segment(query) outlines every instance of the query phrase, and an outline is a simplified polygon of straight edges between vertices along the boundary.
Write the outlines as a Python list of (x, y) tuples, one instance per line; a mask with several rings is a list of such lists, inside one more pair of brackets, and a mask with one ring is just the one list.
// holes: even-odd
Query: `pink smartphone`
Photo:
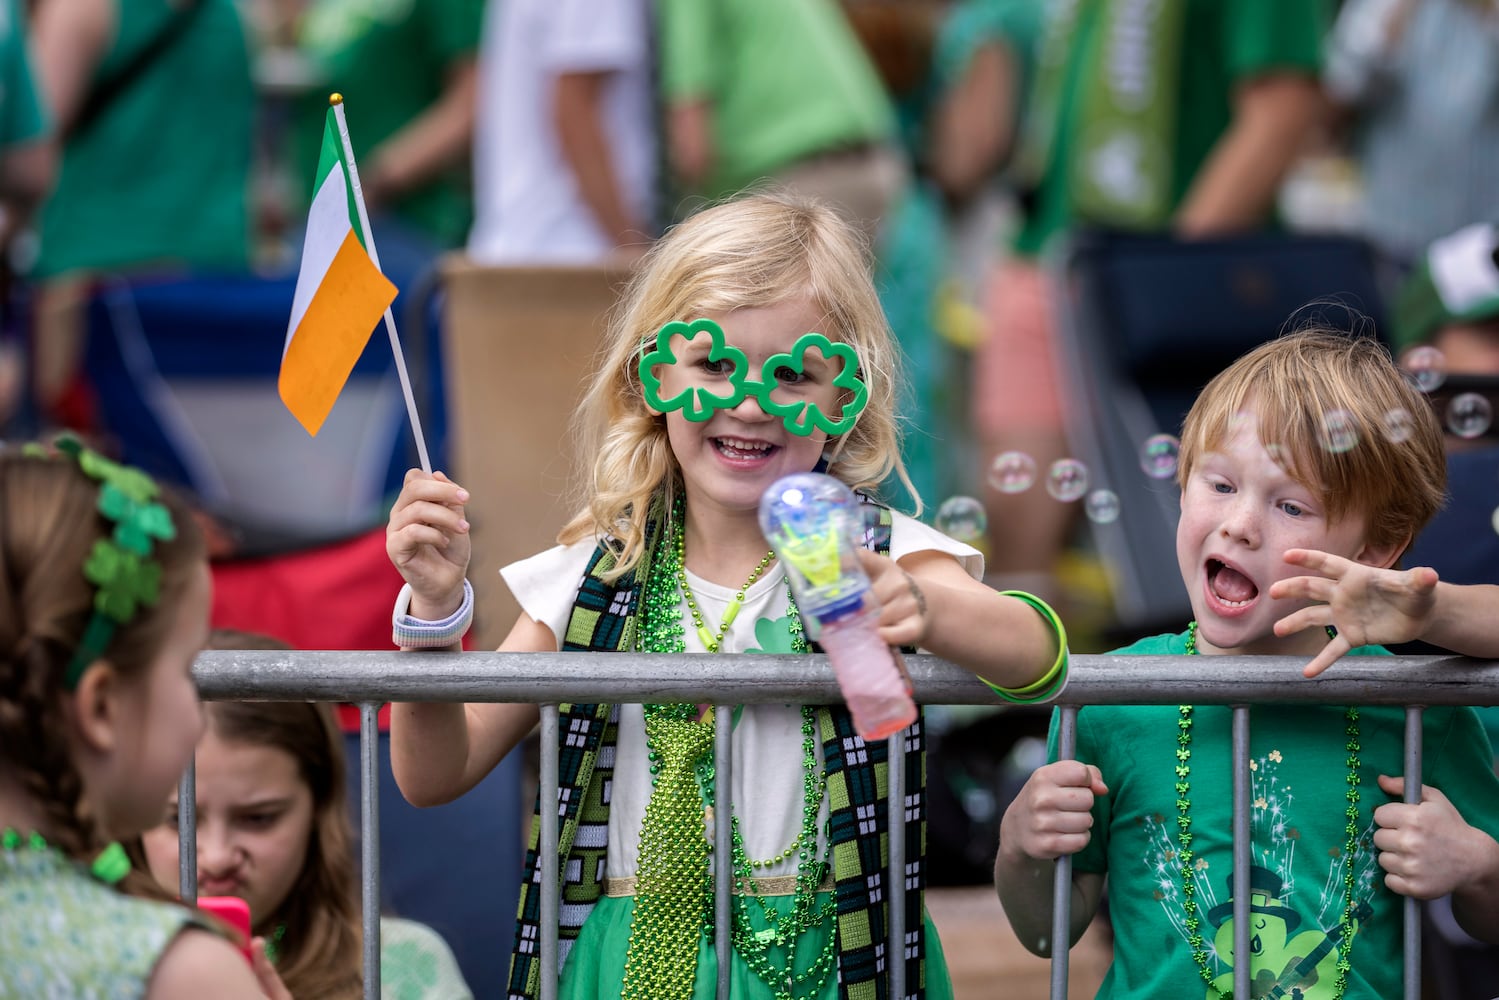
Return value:
[(246, 901), (236, 896), (200, 896), (197, 901), (199, 909), (212, 915), (233, 930), (237, 938), (236, 943), (247, 962), (251, 961), (251, 921), (249, 908)]

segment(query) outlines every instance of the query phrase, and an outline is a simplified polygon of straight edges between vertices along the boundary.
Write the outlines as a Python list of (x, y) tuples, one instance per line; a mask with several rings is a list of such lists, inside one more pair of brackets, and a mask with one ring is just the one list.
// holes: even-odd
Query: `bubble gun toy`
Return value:
[(918, 716), (907, 677), (896, 663), (890, 647), (877, 635), (879, 611), (865, 600), (871, 584), (854, 554), (861, 546), (863, 519), (859, 501), (841, 481), (821, 473), (798, 473), (776, 480), (762, 496), (758, 510), (762, 532), (786, 568), (790, 585), (811, 637), (818, 641), (828, 656), (859, 735), (867, 740), (883, 738), (910, 725)]

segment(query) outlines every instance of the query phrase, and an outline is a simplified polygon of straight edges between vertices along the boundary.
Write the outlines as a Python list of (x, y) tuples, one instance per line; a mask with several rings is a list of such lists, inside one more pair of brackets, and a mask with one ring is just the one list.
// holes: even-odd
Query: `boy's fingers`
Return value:
[(1351, 644), (1340, 634), (1331, 640), (1303, 670), (1304, 677), (1313, 678), (1319, 675), (1331, 666), (1343, 655), (1351, 650)]
[(1333, 575), (1343, 569), (1349, 561), (1342, 558), (1320, 550), (1295, 548), (1285, 551), (1283, 558), (1286, 563), (1299, 566), (1315, 573)]
[[(1404, 799), (1405, 785), (1404, 777), (1400, 775), (1381, 775), (1377, 778), (1380, 788), (1388, 794)], [(1447, 801), (1445, 795), (1438, 789), (1423, 783), (1420, 787), (1420, 796), (1417, 802), (1440, 801)]]
[[(1284, 637), (1318, 625), (1325, 624), (1325, 617), (1327, 608), (1323, 605), (1299, 609), (1277, 620), (1274, 626), (1275, 635)], [(1276, 593), (1272, 585), (1271, 598), (1278, 598), (1286, 595)]]

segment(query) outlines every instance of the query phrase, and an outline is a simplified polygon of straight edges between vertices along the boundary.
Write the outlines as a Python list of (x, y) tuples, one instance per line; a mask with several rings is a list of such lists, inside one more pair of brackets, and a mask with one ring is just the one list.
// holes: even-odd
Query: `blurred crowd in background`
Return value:
[[(1063, 598), (1057, 579), (1081, 506), (1013, 485), (1069, 456), (1046, 256), (1081, 231), (1100, 229), (1206, 239), (1262, 230), (1333, 231), (1364, 237), (1378, 254), (1381, 288), (1392, 304), (1434, 240), (1499, 217), (1499, 13), (1490, 0), (1183, 0), (1154, 4), (1041, 0), (119, 0), (4, 0), (0, 188), (5, 200), (4, 344), (0, 349), (0, 420), (84, 426), (96, 418), (80, 371), (79, 305), (106, 275), (193, 271), (277, 274), (294, 270), (328, 94), (343, 92), (364, 193), (387, 273), (411, 277), (454, 249), (488, 265), (627, 264), (666, 227), (707, 202), (771, 181), (832, 201), (870, 234), (887, 311), (915, 373), (908, 461), (927, 505), (960, 495), (979, 499), (983, 517), (959, 505), (952, 527), (983, 537), (995, 581)], [(1499, 370), (1491, 329), (1444, 349), (1447, 367)], [(1434, 330), (1380, 330), (1405, 348)]]
[[(1454, 450), (1493, 445), (1490, 410), (1499, 363), (1499, 3), (1494, 0), (254, 0), (0, 0), (0, 437), (28, 437), (61, 426), (106, 432), (81, 360), (87, 348), (81, 307), (107, 281), (187, 274), (294, 275), (330, 92), (340, 93), (382, 263), (399, 285), (426, 279), (449, 253), (489, 266), (629, 266), (663, 230), (703, 205), (759, 185), (775, 183), (829, 201), (869, 234), (877, 283), (912, 374), (906, 459), (929, 518), (985, 548), (991, 582), (1052, 598), (1084, 652), (1111, 646), (1107, 583), (1085, 532), (1118, 517), (1118, 495), (1084, 489), (1067, 418), (1072, 403), (1054, 263), (1067, 247), (1096, 232), (1162, 237), (1189, 247), (1258, 234), (1337, 234), (1366, 244), (1378, 300), (1356, 303), (1418, 379), (1471, 378), (1477, 398), (1451, 427)], [(1158, 480), (1175, 471), (1170, 426), (1141, 444)], [(998, 819), (981, 795), (964, 803), (965, 823)], [(1485, 481), (1487, 508), (1499, 507), (1499, 482)], [(1220, 316), (1201, 316), (1204, 343)]]

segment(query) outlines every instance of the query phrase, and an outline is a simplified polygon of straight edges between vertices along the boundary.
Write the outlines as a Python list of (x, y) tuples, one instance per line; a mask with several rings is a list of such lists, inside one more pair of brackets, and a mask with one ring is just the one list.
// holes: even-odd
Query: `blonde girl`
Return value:
[[(759, 497), (778, 477), (819, 468), (871, 496), (890, 475), (906, 480), (899, 458), (899, 356), (870, 281), (865, 248), (854, 231), (823, 205), (762, 193), (709, 209), (676, 227), (651, 250), (626, 293), (579, 414), (577, 439), (591, 469), (580, 509), (552, 549), (501, 570), (524, 610), (500, 649), (791, 653), (809, 649), (801, 618), (756, 519)], [(735, 709), (732, 825), (736, 890), (731, 967), (718, 970), (708, 930), (704, 796), (712, 796), (712, 718), (694, 705), (563, 705), (562, 729), (572, 746), (562, 765), (564, 858), (561, 996), (687, 997), (709, 995), (722, 975), (737, 998), (884, 996), (887, 955), (905, 953), (912, 996), (950, 997), (944, 962), (922, 904), (925, 811), (921, 722), (908, 730), (908, 902), (906, 943), (885, 941), (885, 744), (860, 741), (843, 706), (755, 705)], [(1028, 595), (998, 594), (979, 583), (983, 559), (975, 550), (871, 501), (870, 551), (859, 553), (880, 610), (880, 635), (891, 645), (921, 647), (960, 664), (1018, 699), (1048, 698), (1065, 679), (1065, 638), (1051, 609)], [(455, 648), (470, 615), (468, 493), (445, 477), (412, 472), (391, 513), (387, 550), (409, 584), (398, 599), (395, 640), (405, 648)], [(394, 709), (392, 755), (397, 781), (413, 803), (439, 803), (463, 794), (527, 733), (539, 717), (534, 704), (410, 705)], [(534, 825), (508, 994), (528, 998), (538, 991)]]
[(288, 996), (256, 941), (252, 967), (204, 918), (167, 900), (146, 879), (132, 882), (120, 842), (157, 822), (202, 730), (202, 716), (190, 669), (207, 633), (211, 586), (203, 543), (188, 514), (140, 471), (121, 467), (67, 439), (53, 452), (37, 446), (0, 451), (0, 997), (64, 996), (174, 998)]

